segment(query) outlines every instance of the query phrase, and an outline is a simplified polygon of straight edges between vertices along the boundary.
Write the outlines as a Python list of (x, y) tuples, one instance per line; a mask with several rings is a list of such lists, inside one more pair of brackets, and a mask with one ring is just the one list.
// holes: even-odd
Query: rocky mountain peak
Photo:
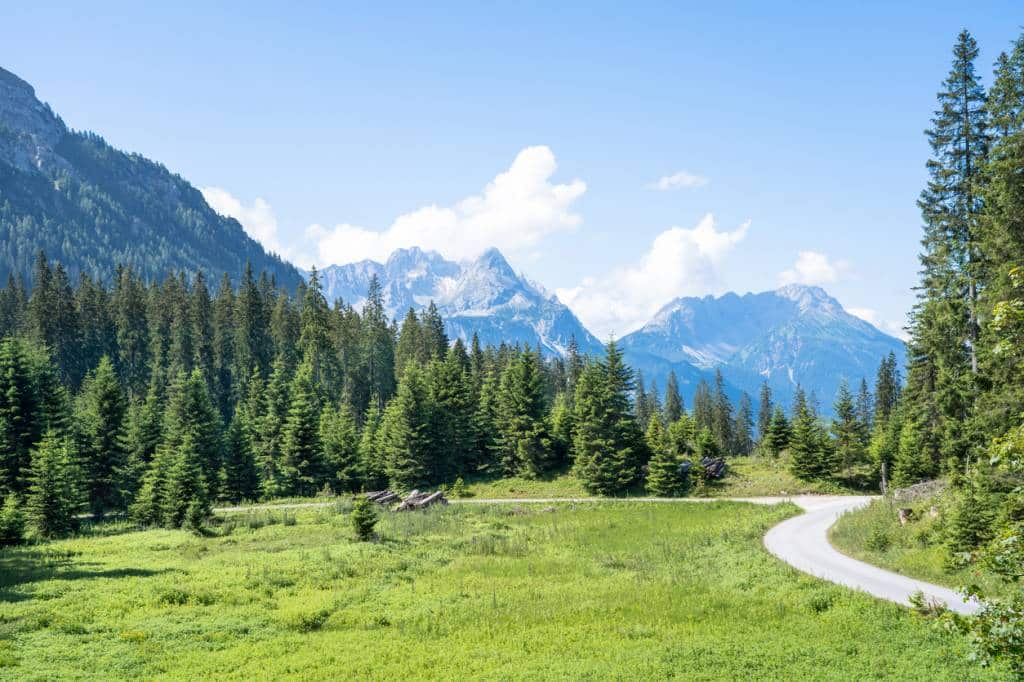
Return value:
[(0, 161), (6, 161), (18, 169), (26, 171), (41, 170), (47, 165), (59, 161), (52, 149), (67, 132), (65, 125), (46, 104), (37, 99), (33, 87), (9, 71), (0, 67)]

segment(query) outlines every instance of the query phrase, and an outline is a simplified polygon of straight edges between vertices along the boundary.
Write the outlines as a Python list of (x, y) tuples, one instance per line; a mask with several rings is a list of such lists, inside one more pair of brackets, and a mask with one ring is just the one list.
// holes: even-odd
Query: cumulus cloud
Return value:
[(603, 338), (611, 334), (620, 336), (641, 326), (662, 306), (674, 297), (707, 293), (718, 288), (717, 265), (746, 236), (749, 222), (730, 232), (718, 230), (713, 216), (708, 214), (692, 229), (673, 227), (657, 235), (648, 251), (636, 263), (616, 268), (603, 276), (586, 278), (576, 287), (556, 290), (558, 297), (571, 308), (588, 328)]
[(704, 177), (684, 171), (680, 171), (670, 175), (664, 176), (648, 186), (651, 189), (662, 191), (668, 191), (682, 189), (689, 189), (703, 186), (708, 183), (708, 179)]
[(205, 187), (200, 190), (207, 203), (219, 214), (234, 218), (240, 223), (247, 234), (259, 242), (267, 250), (275, 252), (285, 257), (291, 257), (295, 254), (282, 244), (279, 236), (277, 219), (270, 204), (262, 198), (258, 197), (248, 206), (224, 189), (219, 187)]
[(851, 314), (867, 322), (878, 329), (890, 335), (905, 341), (909, 340), (909, 336), (901, 324), (892, 321), (887, 319), (883, 319), (876, 309), (867, 308), (852, 307), (845, 309)]
[(779, 282), (783, 285), (796, 283), (817, 286), (821, 286), (836, 282), (841, 274), (847, 267), (846, 261), (831, 262), (826, 254), (813, 251), (800, 251), (796, 263), (790, 268), (785, 270), (779, 274)]
[(508, 253), (524, 252), (552, 233), (575, 229), (581, 222), (580, 216), (572, 210), (572, 203), (586, 192), (586, 183), (577, 179), (565, 184), (553, 184), (551, 179), (557, 168), (555, 156), (547, 146), (533, 146), (519, 152), (508, 169), (497, 176), (478, 194), (467, 197), (449, 207), (430, 205), (399, 216), (382, 232), (343, 222), (331, 228), (315, 225), (307, 229), (306, 236), (315, 246), (315, 260), (324, 265), (352, 262), (367, 258), (383, 260), (395, 249), (416, 246), (437, 251), (455, 259), (473, 257), (492, 245)]

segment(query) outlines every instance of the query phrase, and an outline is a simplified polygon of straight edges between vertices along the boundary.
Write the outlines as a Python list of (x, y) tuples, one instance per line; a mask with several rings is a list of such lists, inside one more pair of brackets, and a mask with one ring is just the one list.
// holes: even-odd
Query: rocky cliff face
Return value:
[(50, 107), (37, 99), (33, 87), (7, 70), (0, 68), (0, 157), (10, 160), (14, 167), (24, 171), (39, 170), (52, 165), (61, 165), (61, 159), (52, 151), (67, 132), (65, 125), (52, 111)]

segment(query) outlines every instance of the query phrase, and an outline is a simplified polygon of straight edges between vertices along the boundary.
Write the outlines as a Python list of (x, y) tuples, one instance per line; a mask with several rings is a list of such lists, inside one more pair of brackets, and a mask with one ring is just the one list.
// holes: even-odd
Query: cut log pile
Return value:
[(422, 509), (435, 505), (447, 505), (448, 501), (442, 491), (424, 492), (414, 490), (403, 499), (397, 494), (390, 490), (365, 493), (365, 497), (378, 504), (390, 506), (396, 502), (400, 502), (394, 510), (403, 511)]
[(728, 469), (728, 465), (723, 458), (712, 458), (706, 457), (701, 459), (701, 464), (704, 468), (706, 478), (711, 479), (720, 479), (724, 477)]

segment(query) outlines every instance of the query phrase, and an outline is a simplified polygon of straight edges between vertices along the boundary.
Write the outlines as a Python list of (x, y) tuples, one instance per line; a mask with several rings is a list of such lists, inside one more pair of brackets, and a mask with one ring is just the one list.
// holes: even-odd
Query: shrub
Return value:
[(354, 502), (351, 514), (352, 525), (358, 539), (362, 541), (367, 541), (373, 538), (374, 533), (374, 529), (378, 521), (378, 516), (372, 502), (364, 496), (359, 496)]

